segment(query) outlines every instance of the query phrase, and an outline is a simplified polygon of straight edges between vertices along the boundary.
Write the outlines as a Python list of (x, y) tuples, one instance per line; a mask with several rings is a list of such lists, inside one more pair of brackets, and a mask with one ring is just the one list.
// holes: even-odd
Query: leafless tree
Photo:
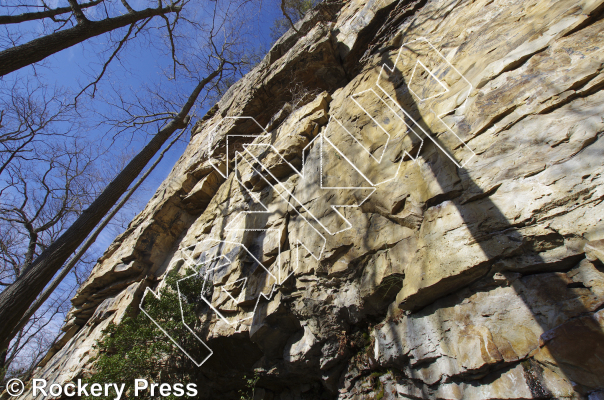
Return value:
[[(174, 29), (173, 25), (187, 0), (172, 0), (166, 4), (161, 0), (154, 3), (149, 2), (150, 7), (140, 10), (134, 10), (126, 0), (122, 0), (118, 3), (110, 0), (95, 0), (81, 4), (76, 0), (68, 0), (69, 7), (50, 8), (43, 0), (41, 5), (22, 3), (13, 4), (9, 15), (0, 15), (0, 24), (4, 25), (8, 39), (6, 49), (0, 52), (0, 76), (4, 75), (40, 61), (53, 54), (89, 39), (128, 26), (127, 32), (118, 42), (110, 60), (113, 60), (126, 41), (140, 33), (154, 17), (161, 18), (169, 33)], [(13, 25), (25, 25), (32, 21), (42, 21), (51, 25), (46, 34), (22, 43), (23, 39), (27, 40), (31, 36), (18, 29), (13, 29)], [(97, 20), (90, 19), (94, 15), (103, 17)]]
[(306, 13), (320, 2), (317, 0), (280, 0), (280, 7), (283, 17), (275, 20), (271, 29), (271, 36), (273, 40), (276, 40), (284, 34), (287, 30), (291, 28), (298, 32), (295, 26), (296, 22), (302, 19)]
[(297, 109), (303, 106), (309, 102), (313, 100), (320, 94), (320, 90), (316, 89), (311, 90), (298, 79), (292, 75), (290, 79), (290, 83), (286, 89), (286, 90), (289, 95), (288, 101), (292, 108), (292, 112)]
[[(118, 133), (125, 131), (147, 131), (157, 129), (150, 140), (144, 147), (104, 189), (90, 204), (80, 203), (86, 207), (74, 212), (78, 215), (69, 225), (65, 219), (55, 218), (60, 229), (52, 230), (51, 242), (45, 246), (32, 245), (23, 257), (19, 273), (15, 280), (0, 293), (0, 317), (4, 322), (0, 327), (0, 349), (6, 349), (13, 338), (30, 306), (68, 259), (73, 254), (122, 196), (147, 164), (176, 130), (185, 129), (189, 124), (195, 104), (212, 98), (213, 94), (222, 88), (221, 84), (241, 75), (250, 65), (245, 56), (246, 43), (242, 39), (238, 22), (232, 20), (232, 13), (242, 2), (231, 1), (226, 3), (227, 12), (218, 13), (216, 5), (209, 21), (198, 26), (205, 29), (202, 41), (198, 42), (195, 51), (181, 53), (171, 52), (170, 56), (173, 62), (171, 77), (175, 77), (178, 69), (184, 77), (184, 85), (194, 82), (192, 91), (186, 96), (177, 91), (168, 97), (160, 90), (147, 92), (145, 97), (130, 96), (119, 91), (115, 105), (121, 117), (111, 121), (114, 130)], [(31, 212), (23, 218), (21, 203), (13, 201), (14, 206), (6, 208), (11, 223), (21, 224), (30, 237), (34, 237), (37, 230), (25, 227), (32, 218)], [(170, 27), (167, 36), (171, 49), (177, 48), (180, 37)], [(15, 182), (20, 182), (17, 174), (10, 182), (10, 187), (18, 186)], [(56, 204), (60, 210), (65, 197), (57, 197)], [(37, 179), (43, 187), (46, 179), (44, 173)], [(80, 185), (77, 190), (89, 193), (86, 185)], [(37, 204), (46, 204), (43, 196)], [(10, 190), (22, 193), (18, 188)], [(73, 208), (65, 206), (71, 212)]]
[[(111, 223), (113, 218), (118, 215), (131, 197), (153, 170), (161, 161), (166, 152), (176, 143), (185, 131), (184, 128), (161, 153), (150, 168), (141, 176), (137, 182), (125, 195), (107, 217), (97, 226), (95, 230), (44, 290), (23, 316), (11, 334), (12, 341), (3, 355), (4, 359), (4, 367), (0, 369), (0, 383), (3, 376), (7, 379), (16, 375), (27, 377), (41, 358), (53, 343), (50, 339), (56, 336), (55, 331), (58, 329), (47, 329), (47, 325), (51, 325), (53, 321), (56, 328), (56, 316), (65, 315), (69, 308), (68, 301), (75, 289), (81, 285), (81, 281), (78, 277), (78, 271), (82, 265), (90, 267), (94, 264), (84, 258), (90, 247), (95, 241), (99, 234)], [(64, 295), (65, 289), (59, 289), (65, 278), (72, 270), (76, 279), (75, 285), (67, 285), (72, 288), (67, 296)], [(16, 361), (17, 366), (10, 366)]]
[[(207, 83), (219, 75), (220, 70), (215, 70), (204, 80), (199, 83), (177, 116), (162, 128), (146, 146), (130, 162), (124, 169), (79, 216), (70, 226), (66, 229), (64, 215), (74, 210), (74, 204), (70, 203), (66, 195), (54, 195), (45, 193), (38, 197), (36, 204), (40, 206), (50, 202), (56, 210), (65, 210), (60, 214), (52, 216), (48, 223), (36, 228), (31, 222), (44, 213), (36, 211), (32, 214), (26, 212), (26, 202), (15, 202), (13, 207), (7, 207), (5, 211), (9, 217), (7, 222), (23, 228), (30, 238), (27, 250), (21, 259), (22, 263), (18, 268), (18, 275), (13, 283), (6, 287), (0, 295), (0, 318), (7, 318), (0, 329), (0, 340), (4, 350), (12, 338), (11, 334), (29, 307), (71, 255), (123, 194), (149, 161), (176, 130), (185, 128), (189, 122), (188, 112), (192, 107), (198, 95)], [(40, 234), (40, 227), (48, 230), (47, 236), (53, 239), (52, 244), (39, 246), (37, 241)], [(10, 183), (18, 193), (28, 200), (27, 192), (17, 188), (22, 176), (18, 174)], [(47, 185), (47, 176), (46, 172), (38, 179), (41, 186)], [(70, 177), (66, 176), (65, 182), (70, 184)], [(223, 68), (225, 64), (221, 63), (219, 68)], [(41, 252), (36, 256), (38, 248)]]
[[(14, 160), (21, 160), (25, 161), (35, 159), (35, 149), (41, 141), (48, 140), (52, 137), (64, 137), (69, 136), (70, 130), (64, 128), (73, 123), (73, 108), (68, 103), (65, 93), (56, 88), (45, 86), (36, 82), (23, 84), (17, 81), (9, 85), (0, 85), (0, 176)], [(62, 124), (62, 129), (57, 129), (57, 124)]]
[[(57, 141), (40, 144), (27, 153), (27, 157), (20, 156), (7, 165), (3, 171), (0, 201), (0, 286), (8, 287), (20, 278), (23, 273), (40, 254), (57, 239), (61, 233), (91, 201), (100, 189), (98, 175), (93, 167), (95, 158), (90, 152), (90, 147), (73, 138), (68, 141)], [(30, 351), (32, 345), (39, 346), (49, 341), (49, 327), (56, 315), (64, 311), (68, 304), (68, 298), (59, 294), (32, 316), (31, 320), (15, 333), (15, 338), (0, 359), (0, 369), (5, 371), (11, 363), (20, 357), (23, 368), (24, 362), (23, 351)]]
[(75, 292), (78, 284), (72, 284), (53, 293), (52, 297), (30, 318), (25, 326), (19, 330), (7, 349), (4, 356), (3, 365), (0, 369), (0, 382), (15, 377), (28, 377), (42, 358), (48, 351), (54, 343), (57, 337), (58, 325), (65, 317), (70, 308), (69, 300)]

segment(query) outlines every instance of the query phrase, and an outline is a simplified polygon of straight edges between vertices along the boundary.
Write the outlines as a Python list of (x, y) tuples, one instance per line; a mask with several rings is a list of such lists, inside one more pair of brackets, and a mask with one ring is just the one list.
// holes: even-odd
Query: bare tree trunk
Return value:
[(31, 64), (42, 60), (51, 55), (88, 39), (128, 25), (144, 19), (180, 10), (180, 6), (175, 7), (153, 8), (149, 8), (140, 11), (132, 12), (113, 18), (109, 18), (99, 21), (94, 21), (84, 20), (72, 28), (59, 31), (33, 40), (27, 43), (4, 50), (0, 54), (0, 76), (2, 76)]
[[(4, 15), (0, 16), (0, 24), (15, 24), (23, 22), (55, 17), (55, 16), (67, 13), (73, 10), (71, 6), (67, 7), (60, 7), (53, 9), (49, 9), (44, 11), (36, 12), (30, 12), (17, 15)], [(80, 9), (92, 7), (100, 3), (105, 0), (93, 0), (93, 1), (79, 5)]]
[[(24, 328), (34, 314), (50, 296), (62, 281), (78, 262), (88, 249), (96, 240), (99, 235), (117, 213), (121, 209), (149, 175), (160, 162), (165, 154), (183, 134), (185, 130), (183, 129), (161, 153), (157, 159), (120, 201), (107, 217), (98, 225), (92, 234), (78, 251), (69, 261), (61, 271), (45, 289), (28, 310), (14, 329), (10, 336), (11, 339), (16, 336), (19, 331)], [(0, 370), (2, 364), (0, 358)]]
[(118, 201), (146, 165), (153, 157), (171, 135), (178, 129), (184, 129), (188, 124), (190, 118), (188, 114), (203, 88), (221, 73), (224, 62), (214, 71), (197, 85), (176, 117), (157, 133), (153, 138), (128, 164), (94, 201), (61, 236), (37, 257), (35, 261), (23, 271), (16, 281), (0, 294), (0, 352), (6, 349), (11, 339), (11, 334), (32, 303), (70, 256), (81, 244), (95, 227)]
[(295, 26), (294, 22), (293, 21), (289, 15), (286, 10), (286, 7), (285, 0), (281, 0), (281, 2), (280, 6), (283, 14), (289, 22), (291, 26), (297, 34), (298, 33), (299, 33)]

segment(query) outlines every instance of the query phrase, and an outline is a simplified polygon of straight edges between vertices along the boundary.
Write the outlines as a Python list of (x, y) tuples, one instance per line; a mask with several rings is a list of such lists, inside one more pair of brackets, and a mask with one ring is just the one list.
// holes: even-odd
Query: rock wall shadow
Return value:
[[(542, 300), (550, 301), (553, 307), (563, 308), (564, 293), (573, 288), (582, 286), (572, 281), (563, 273), (575, 267), (584, 257), (582, 253), (556, 262), (544, 259), (539, 252), (531, 249), (531, 240), (523, 235), (519, 226), (514, 225), (489, 197), (497, 191), (485, 192), (471, 176), (477, 172), (456, 167), (450, 159), (437, 149), (439, 162), (426, 162), (441, 188), (450, 188), (449, 175), (441, 172), (439, 165), (456, 169), (465, 193), (471, 193), (473, 201), (464, 201), (464, 196), (454, 195), (449, 199), (435, 199), (424, 207), (436, 206), (446, 200), (455, 206), (466, 227), (489, 261), (480, 267), (482, 272), (459, 282), (459, 286), (447, 292), (452, 293), (481, 279), (488, 279), (498, 272), (514, 272), (518, 278), (509, 283), (544, 331), (540, 338), (539, 361), (541, 367), (546, 366), (563, 375), (570, 381), (576, 391), (584, 395), (604, 387), (604, 379), (594, 371), (604, 371), (604, 335), (600, 313), (596, 313), (599, 309), (589, 308), (577, 297), (573, 302), (574, 314), (562, 321), (550, 321), (535, 304), (535, 292)], [(395, 97), (399, 104), (412, 106), (408, 111), (432, 138), (438, 140), (437, 134), (430, 130), (418, 111), (419, 107), (403, 81)], [(515, 253), (503, 254), (489, 239), (499, 237), (517, 244)], [(519, 253), (531, 258), (531, 269), (514, 268), (513, 257)], [(429, 153), (431, 147), (435, 147), (430, 138), (425, 138), (423, 154)], [(524, 273), (530, 275), (539, 273), (538, 279), (520, 280)], [(392, 64), (384, 51), (382, 64)], [(541, 394), (551, 398), (552, 393), (546, 388)], [(527, 357), (533, 361), (537, 349)], [(547, 285), (541, 285), (544, 280), (539, 277), (547, 277)], [(413, 122), (407, 118), (407, 125), (412, 126)], [(531, 361), (533, 366), (538, 363)]]

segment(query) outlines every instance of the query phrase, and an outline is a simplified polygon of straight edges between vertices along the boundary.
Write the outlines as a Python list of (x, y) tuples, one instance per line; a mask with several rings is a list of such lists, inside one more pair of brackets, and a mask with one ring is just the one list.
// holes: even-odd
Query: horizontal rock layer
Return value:
[[(228, 241), (220, 251), (233, 257), (228, 265), (214, 271), (212, 304), (226, 319), (211, 311), (200, 316), (208, 345), (222, 354), (238, 355), (237, 364), (216, 356), (200, 367), (207, 377), (203, 397), (236, 399), (244, 374), (259, 370), (258, 399), (332, 399), (399, 398), (473, 399), (600, 398), (604, 383), (604, 222), (604, 116), (604, 26), (602, 1), (532, 0), (425, 1), (353, 0), (322, 4), (276, 43), (264, 60), (232, 88), (195, 128), (189, 146), (150, 202), (108, 249), (74, 298), (64, 334), (36, 371), (36, 376), (63, 383), (89, 371), (94, 344), (109, 323), (121, 321), (128, 306), (139, 304), (145, 288), (157, 289), (166, 273), (214, 249), (208, 239)], [(225, 294), (245, 277), (246, 287), (235, 297)]]

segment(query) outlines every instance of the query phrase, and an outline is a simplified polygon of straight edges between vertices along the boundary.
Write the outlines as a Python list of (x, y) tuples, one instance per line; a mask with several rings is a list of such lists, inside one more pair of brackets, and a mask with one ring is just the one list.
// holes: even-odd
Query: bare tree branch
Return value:
[(98, 21), (89, 21), (83, 24), (79, 24), (74, 27), (56, 32), (31, 41), (27, 43), (4, 50), (0, 52), (0, 77), (26, 66), (42, 60), (48, 56), (82, 42), (88, 39), (134, 23), (144, 19), (169, 13), (180, 11), (181, 7), (172, 5), (167, 7), (155, 8), (149, 8), (140, 11)]
[(124, 6), (130, 13), (134, 13), (135, 11), (129, 4), (126, 0), (121, 0), (121, 1)]
[(125, 204), (155, 168), (161, 161), (166, 153), (180, 138), (187, 129), (183, 128), (180, 133), (176, 136), (160, 154), (156, 160), (125, 195), (122, 199), (99, 225), (77, 252), (63, 268), (50, 284), (25, 313), (11, 334), (12, 337), (18, 334), (42, 305), (50, 296), (68, 274), (76, 265), (89, 248), (96, 240), (99, 235), (117, 213)]
[[(17, 15), (4, 15), (0, 16), (0, 24), (12, 24), (41, 19), (46, 18), (52, 18), (65, 13), (72, 12), (72, 7), (71, 6), (67, 7), (61, 7), (53, 9), (48, 9), (44, 11), (34, 12), (25, 13)], [(79, 5), (79, 9), (83, 9), (95, 6), (104, 1), (105, 0), (95, 0)]]
[(183, 129), (188, 125), (190, 118), (188, 114), (205, 86), (219, 75), (226, 62), (223, 60), (217, 69), (200, 81), (174, 119), (158, 132), (153, 138), (130, 162), (79, 217), (51, 244), (39, 255), (31, 265), (25, 268), (17, 280), (0, 294), (0, 320), (5, 321), (0, 327), (0, 349), (6, 348), (11, 339), (10, 335), (37, 296), (44, 288), (69, 257), (79, 246), (119, 199), (148, 162), (157, 152), (171, 135), (178, 129)]
[(285, 17), (289, 22), (291, 24), (291, 28), (297, 33), (299, 33), (297, 29), (296, 30), (295, 25), (293, 21), (289, 15), (286, 9), (286, 0), (281, 0), (280, 6), (282, 12)]
[(89, 22), (89, 21), (85, 16), (83, 13), (81, 8), (77, 1), (78, 0), (67, 0), (70, 5), (74, 15), (75, 15), (77, 23), (80, 24), (84, 24)]
[(77, 102), (78, 98), (89, 88), (92, 86), (93, 90), (91, 96), (94, 97), (97, 89), (97, 85), (104, 75), (108, 67), (111, 62), (116, 56), (122, 48), (129, 38), (134, 28), (135, 24), (131, 24), (126, 34), (120, 41), (116, 49), (112, 53), (108, 60), (104, 63), (101, 71), (95, 80), (83, 88), (75, 97), (75, 101)]

